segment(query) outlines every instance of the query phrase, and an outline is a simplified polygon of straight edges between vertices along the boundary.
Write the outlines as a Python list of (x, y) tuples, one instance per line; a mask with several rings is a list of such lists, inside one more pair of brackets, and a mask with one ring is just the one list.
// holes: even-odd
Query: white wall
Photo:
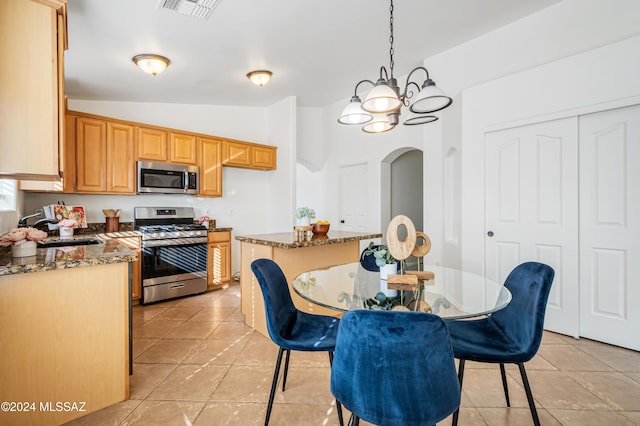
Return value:
[[(462, 254), (465, 267), (471, 270), (484, 271), (484, 258), (476, 253), (484, 253), (484, 166), (476, 159), (484, 157), (484, 134), (488, 131), (598, 111), (632, 104), (640, 103), (640, 56), (640, 36), (629, 39), (490, 82), (465, 91), (465, 110), (463, 116), (463, 172), (462, 177), (465, 187), (463, 194), (463, 211), (477, 211), (477, 215), (463, 216), (462, 231), (465, 241)], [(533, 81), (546, 81), (539, 87), (529, 84)]]
[[(317, 214), (324, 219), (336, 224), (339, 219), (339, 167), (343, 166), (367, 163), (369, 174), (368, 181), (370, 186), (362, 189), (368, 191), (368, 204), (367, 209), (369, 213), (366, 226), (367, 232), (385, 232), (387, 224), (381, 224), (381, 197), (380, 193), (381, 173), (381, 162), (389, 153), (402, 148), (413, 148), (422, 149), (422, 130), (415, 126), (403, 126), (393, 131), (376, 135), (365, 134), (358, 126), (346, 126), (337, 123), (337, 119), (349, 100), (345, 99), (326, 108), (321, 115), (323, 134), (321, 151), (326, 149), (326, 156), (321, 170), (316, 171), (298, 166), (297, 190), (299, 205), (307, 205), (315, 209)], [(313, 148), (307, 145), (311, 142), (316, 143), (313, 138), (305, 139), (298, 138), (298, 151), (312, 152)], [(297, 134), (305, 134), (300, 129)], [(378, 70), (371, 70), (374, 74)]]
[[(598, 0), (567, 0), (424, 61), (437, 84), (454, 97), (454, 107), (442, 112), (442, 134), (429, 143), (425, 140), (425, 173), (442, 173), (443, 158), (452, 147), (461, 153), (461, 182), (449, 185), (441, 180), (425, 178), (425, 200), (441, 201), (443, 187), (461, 187), (461, 217), (458, 242), (444, 241), (442, 232), (434, 233), (432, 253), (443, 245), (447, 257), (440, 258), (444, 264), (461, 265), (472, 271), (482, 272), (484, 261), (484, 212), (483, 131), (497, 123), (539, 116), (637, 94), (626, 68), (637, 60), (638, 54), (630, 52), (609, 57), (618, 47), (606, 48), (640, 33), (637, 17), (640, 16), (640, 2), (633, 0), (614, 0), (604, 4)], [(425, 224), (439, 217), (443, 226), (448, 219), (442, 212), (425, 210)], [(583, 62), (579, 59), (582, 52), (592, 59)], [(478, 91), (471, 89), (485, 84), (487, 89)], [(601, 66), (609, 68), (611, 72), (601, 72)]]
[[(326, 107), (324, 114), (325, 136), (331, 150), (317, 179), (307, 175), (299, 184), (298, 193), (312, 194), (312, 188), (301, 188), (307, 184), (324, 183), (326, 192), (338, 194), (337, 169), (340, 165), (367, 161), (371, 175), (369, 181), (369, 225), (372, 231), (385, 230), (386, 224), (380, 223), (380, 162), (388, 153), (402, 146), (413, 146), (424, 151), (424, 226), (433, 243), (427, 262), (461, 265), (470, 270), (482, 272), (484, 260), (484, 205), (482, 132), (484, 128), (499, 122), (546, 114), (566, 108), (573, 108), (639, 94), (635, 88), (638, 73), (635, 66), (640, 49), (633, 43), (625, 53), (616, 43), (640, 34), (640, 2), (633, 0), (566, 0), (544, 10), (423, 61), (437, 85), (454, 98), (454, 106), (440, 113), (441, 121), (423, 126), (421, 130), (403, 127), (381, 135), (367, 135), (354, 128), (337, 124), (335, 120), (349, 99)], [(448, 233), (459, 239), (444, 242), (444, 223), (452, 217), (444, 217), (444, 187), (461, 189), (454, 199), (460, 199), (461, 218), (452, 224), (461, 228)], [(443, 164), (447, 153), (453, 148), (460, 154), (460, 181), (445, 185)], [(493, 86), (493, 90), (475, 91), (467, 89), (511, 75), (518, 75), (509, 84)], [(576, 55), (585, 52), (594, 56), (582, 62)], [(330, 209), (338, 211), (338, 200), (333, 198)], [(601, 65), (610, 71), (600, 73)], [(512, 102), (503, 105), (505, 96)]]
[[(80, 204), (86, 206), (88, 222), (104, 222), (102, 208), (122, 209), (121, 222), (133, 221), (133, 208), (137, 206), (193, 206), (197, 216), (206, 214), (217, 221), (218, 227), (233, 227), (233, 236), (251, 234), (288, 231), (293, 225), (293, 217), (295, 169), (293, 165), (295, 156), (295, 98), (289, 98), (269, 108), (236, 107), (196, 105), (160, 104), (69, 100), (69, 109), (117, 118), (277, 146), (277, 171), (260, 171), (223, 167), (223, 198), (204, 198), (182, 195), (159, 195), (151, 194), (127, 196), (107, 195), (84, 195), (25, 193), (25, 211), (30, 212), (44, 205), (63, 200), (70, 205)], [(239, 244), (235, 239), (232, 244), (232, 269), (235, 273), (240, 267)]]

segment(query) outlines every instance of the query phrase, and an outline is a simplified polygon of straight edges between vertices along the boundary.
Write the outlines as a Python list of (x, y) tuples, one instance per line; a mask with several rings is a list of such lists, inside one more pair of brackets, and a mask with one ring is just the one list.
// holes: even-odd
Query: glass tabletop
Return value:
[(415, 311), (418, 296), (420, 301), (417, 307), (419, 311), (431, 312), (444, 318), (453, 319), (467, 318), (490, 314), (507, 306), (511, 299), (511, 293), (503, 285), (479, 275), (451, 268), (426, 264), (422, 270), (434, 272), (434, 279), (426, 281), (421, 292), (407, 291), (398, 292), (396, 297), (384, 297), (380, 295), (381, 285), (380, 273), (369, 271), (363, 268), (360, 263), (356, 262), (303, 273), (294, 279), (293, 287), (297, 294), (309, 301), (328, 308), (344, 312), (357, 309), (404, 309), (403, 306)]

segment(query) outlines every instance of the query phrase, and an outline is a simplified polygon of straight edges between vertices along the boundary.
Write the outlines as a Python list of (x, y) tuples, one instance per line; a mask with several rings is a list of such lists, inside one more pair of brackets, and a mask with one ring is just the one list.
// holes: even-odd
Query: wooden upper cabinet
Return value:
[(276, 147), (241, 142), (237, 141), (225, 140), (223, 144), (223, 165), (232, 167), (249, 168), (263, 170), (276, 170)]
[(107, 150), (106, 149), (106, 124), (104, 121), (82, 117), (76, 117), (76, 190), (79, 192), (103, 192), (107, 189), (105, 172)]
[(200, 137), (198, 143), (198, 151), (200, 178), (200, 184), (199, 195), (206, 196), (218, 197), (222, 196), (222, 141), (218, 139)]
[(167, 142), (167, 132), (158, 129), (143, 127), (137, 127), (138, 153), (138, 159), (153, 161), (167, 161), (168, 157)]
[[(62, 192), (71, 193), (136, 194), (137, 160), (196, 165), (200, 170), (199, 195), (207, 197), (222, 197), (222, 166), (228, 166), (262, 170), (272, 170), (276, 168), (276, 147), (186, 132), (75, 111), (66, 111), (66, 136), (64, 142), (64, 175)], [(61, 192), (61, 184), (59, 178), (56, 185), (36, 186), (29, 182), (25, 183), (25, 190)]]
[(42, 180), (60, 179), (60, 151), (63, 145), (64, 131), (64, 77), (62, 64), (63, 52), (66, 48), (66, 0), (37, 1), (21, 0), (1, 0), (0, 5), (0, 50), (2, 57), (0, 64), (0, 90), (3, 106), (0, 110), (0, 172), (7, 177)]
[(173, 163), (179, 163), (197, 165), (197, 151), (196, 136), (192, 135), (171, 132), (169, 135), (169, 161)]
[(106, 158), (106, 174), (107, 192), (134, 194), (136, 190), (135, 181), (136, 170), (135, 157), (135, 130), (134, 126), (115, 122), (106, 122), (107, 133)]
[(250, 167), (252, 158), (251, 159), (250, 145), (239, 142), (225, 141), (223, 148), (224, 152), (223, 157), (223, 164), (228, 166), (245, 167)]
[(135, 194), (135, 130), (134, 126), (116, 122), (111, 122), (85, 117), (75, 117), (75, 191), (79, 193), (112, 193)]
[(252, 159), (253, 166), (258, 169), (269, 170), (276, 170), (276, 149), (273, 147), (257, 146), (253, 146)]

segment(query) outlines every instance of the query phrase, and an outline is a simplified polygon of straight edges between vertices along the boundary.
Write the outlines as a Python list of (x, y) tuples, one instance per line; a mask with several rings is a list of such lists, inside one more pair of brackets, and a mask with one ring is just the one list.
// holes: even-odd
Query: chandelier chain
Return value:
[(389, 52), (390, 54), (390, 74), (392, 79), (393, 77), (394, 61), (393, 57), (394, 53), (393, 42), (394, 42), (393, 29), (393, 12), (394, 8), (393, 4), (393, 0), (391, 0), (390, 5), (390, 38), (389, 36), (390, 48)]

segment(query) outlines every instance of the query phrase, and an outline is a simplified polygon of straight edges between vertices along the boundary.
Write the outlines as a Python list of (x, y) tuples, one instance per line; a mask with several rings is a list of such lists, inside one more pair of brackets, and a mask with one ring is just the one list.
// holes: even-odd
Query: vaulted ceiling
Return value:
[[(220, 0), (209, 19), (203, 20), (158, 7), (159, 0), (69, 0), (68, 9), (69, 50), (65, 54), (65, 82), (67, 95), (73, 99), (249, 106), (268, 106), (289, 96), (296, 96), (300, 106), (324, 106), (351, 96), (356, 82), (364, 78), (376, 80), (381, 65), (389, 66), (389, 0)], [(561, 0), (396, 0), (394, 4), (394, 43), (395, 75), (400, 76), (421, 64), (424, 59), (552, 5)], [(171, 59), (171, 65), (164, 73), (154, 77), (144, 73), (133, 64), (131, 57), (144, 53), (158, 53)], [(274, 72), (270, 84), (259, 88), (245, 78), (248, 71), (265, 68)]]

